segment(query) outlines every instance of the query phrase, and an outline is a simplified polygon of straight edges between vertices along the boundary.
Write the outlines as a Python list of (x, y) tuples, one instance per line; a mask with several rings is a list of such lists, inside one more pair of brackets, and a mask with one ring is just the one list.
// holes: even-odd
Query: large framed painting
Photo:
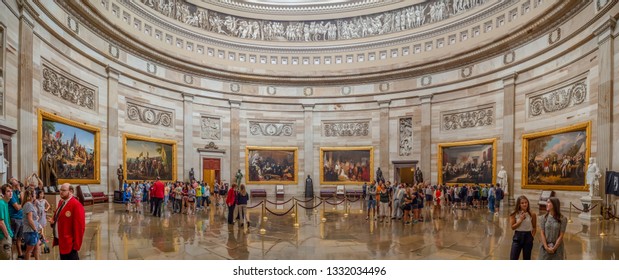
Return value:
[(320, 183), (337, 185), (348, 184), (361, 184), (364, 182), (369, 182), (374, 179), (373, 172), (373, 147), (368, 146), (364, 147), (320, 147)]
[(496, 180), (496, 138), (460, 142), (444, 143), (438, 145), (438, 178), (439, 184), (445, 184), (449, 185), (460, 184), (494, 184)]
[(38, 132), (37, 151), (39, 160), (43, 157), (51, 157), (55, 168), (58, 181), (59, 184), (65, 183), (78, 184), (96, 184), (100, 183), (100, 129), (94, 126), (89, 125), (57, 116), (57, 115), (39, 110), (38, 113)]
[(522, 137), (522, 189), (543, 189), (564, 190), (581, 191), (588, 190), (585, 181), (586, 170), (590, 153), (591, 129), (591, 123), (587, 122), (553, 130), (541, 132), (525, 134)]
[(296, 185), (298, 181), (297, 172), (298, 174), (298, 148), (294, 147), (268, 147), (246, 146), (246, 179), (248, 184), (292, 184)]
[(123, 139), (123, 149), (124, 177), (128, 182), (141, 181), (145, 180), (150, 181), (155, 180), (159, 176), (161, 181), (175, 181), (177, 165), (176, 158), (176, 141), (159, 139), (129, 134), (124, 134)]

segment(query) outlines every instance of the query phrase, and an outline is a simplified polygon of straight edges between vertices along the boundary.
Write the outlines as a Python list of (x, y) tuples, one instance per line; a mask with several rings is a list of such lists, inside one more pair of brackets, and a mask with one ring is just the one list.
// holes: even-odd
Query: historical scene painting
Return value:
[(247, 170), (246, 169), (248, 183), (253, 184), (297, 184), (297, 147), (290, 148), (282, 147), (283, 148), (265, 147), (246, 147), (246, 156), (247, 160), (246, 164)]
[(163, 181), (171, 181), (175, 180), (175, 170), (176, 166), (175, 157), (175, 142), (141, 137), (125, 136), (125, 177), (127, 181), (146, 180), (155, 180), (158, 176)]
[(373, 147), (354, 147), (352, 148), (321, 148), (321, 172), (320, 174), (321, 184), (361, 184), (364, 182), (370, 182), (373, 178)]
[(527, 166), (524, 174), (526, 185), (533, 186), (576, 186), (585, 187), (585, 176), (589, 151), (588, 128), (587, 124), (579, 126), (540, 133), (524, 135), (523, 144), (526, 158), (523, 158), (523, 166)]
[(468, 183), (481, 184), (492, 184), (495, 172), (495, 160), (496, 146), (494, 138), (489, 140), (473, 141), (457, 143), (443, 144), (439, 144), (439, 171), (440, 183), (453, 184), (464, 184)]
[(73, 183), (99, 183), (99, 164), (98, 159), (99, 129), (95, 127), (82, 124), (47, 113), (40, 112), (39, 159), (43, 158), (47, 159), (51, 163), (44, 166), (54, 169), (59, 184), (64, 182)]

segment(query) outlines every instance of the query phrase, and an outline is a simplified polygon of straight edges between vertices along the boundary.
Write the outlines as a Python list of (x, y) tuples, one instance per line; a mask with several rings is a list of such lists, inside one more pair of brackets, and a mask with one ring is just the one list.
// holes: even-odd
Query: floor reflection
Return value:
[[(337, 204), (340, 200), (332, 199), (321, 204), (319, 200), (298, 202), (298, 228), (294, 228), (295, 218), (290, 213), (280, 216), (294, 206), (294, 200), (286, 199), (251, 200), (248, 206), (259, 205), (248, 210), (249, 228), (226, 223), (227, 208), (212, 205), (208, 210), (200, 211), (195, 215), (170, 214), (169, 208), (161, 218), (126, 211), (122, 204), (100, 204), (86, 207), (87, 215), (87, 226), (82, 249), (80, 253), (82, 259), (240, 259), (324, 259), (507, 259), (510, 253), (512, 232), (508, 226), (507, 211), (502, 210), (498, 218), (480, 209), (459, 210), (443, 209), (440, 219), (434, 219), (428, 209), (424, 209), (422, 222), (410, 225), (393, 220), (387, 222), (367, 221), (365, 213), (359, 210), (365, 207), (362, 201), (346, 204)], [(588, 225), (576, 219), (568, 225), (565, 239), (567, 259), (615, 259), (619, 251), (619, 223), (614, 221), (594, 222)], [(42, 259), (58, 259), (58, 248), (53, 248), (52, 253), (42, 255)], [(261, 219), (262, 207), (261, 202), (274, 214), (269, 213), (265, 222)], [(540, 247), (538, 234), (533, 251), (533, 259), (537, 257)], [(599, 237), (603, 231), (607, 236)]]

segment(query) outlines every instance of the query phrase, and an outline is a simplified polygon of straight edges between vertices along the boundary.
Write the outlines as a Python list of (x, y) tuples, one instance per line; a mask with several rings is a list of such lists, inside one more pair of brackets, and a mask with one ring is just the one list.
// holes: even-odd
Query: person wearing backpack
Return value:
[(497, 186), (495, 197), (496, 195), (495, 202), (495, 215), (499, 215), (498, 214), (500, 207), (501, 200), (503, 199), (504, 195), (504, 193), (499, 183)]

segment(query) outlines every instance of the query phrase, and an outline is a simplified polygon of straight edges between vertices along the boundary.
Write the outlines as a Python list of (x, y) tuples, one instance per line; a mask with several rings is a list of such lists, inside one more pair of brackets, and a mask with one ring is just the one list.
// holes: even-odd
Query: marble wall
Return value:
[[(22, 178), (37, 169), (36, 142), (36, 110), (41, 110), (101, 128), (101, 183), (92, 185), (92, 190), (110, 193), (117, 187), (108, 179), (122, 159), (122, 137), (124, 133), (177, 141), (177, 173), (179, 179), (186, 179), (187, 169), (194, 167), (197, 178), (201, 178), (202, 158), (214, 157), (222, 159), (222, 179), (230, 182), (237, 169), (245, 170), (245, 146), (278, 146), (298, 148), (298, 184), (287, 189), (287, 194), (302, 194), (305, 176), (311, 175), (319, 190), (320, 147), (374, 146), (374, 167), (380, 167), (388, 180), (394, 180), (393, 161), (418, 160), (427, 180), (436, 183), (438, 174), (437, 160), (438, 144), (443, 143), (491, 138), (497, 138), (497, 166), (511, 162), (514, 186), (513, 195), (524, 194), (535, 200), (541, 190), (521, 190), (521, 142), (522, 134), (553, 129), (588, 121), (592, 122), (591, 152), (595, 158), (599, 149), (598, 116), (601, 68), (606, 59), (612, 59), (613, 65), (619, 65), (617, 30), (611, 28), (611, 57), (600, 55), (600, 45), (594, 31), (608, 19), (601, 19), (593, 26), (582, 29), (571, 28), (571, 37), (567, 37), (568, 28), (563, 30), (564, 42), (553, 48), (548, 48), (548, 37), (531, 38), (530, 42), (514, 48), (514, 54), (489, 58), (471, 67), (448, 69), (422, 76), (365, 84), (274, 86), (244, 81), (225, 81), (183, 73), (177, 69), (145, 60), (140, 56), (113, 48), (95, 32), (83, 26), (77, 33), (42, 14), (39, 20), (14, 5), (1, 2), (0, 22), (5, 28), (5, 114), (0, 120), (0, 124), (18, 130), (31, 126), (35, 129), (14, 135), (15, 143), (29, 144), (14, 148), (13, 175)], [(43, 71), (50, 68), (77, 83), (95, 89), (94, 107), (89, 108), (62, 98), (45, 90)], [(536, 115), (531, 113), (530, 99), (579, 82), (583, 82), (588, 92), (583, 101), (563, 109)], [(614, 155), (619, 144), (619, 95), (613, 90), (610, 142), (605, 144)], [(400, 153), (399, 121), (403, 118), (412, 118), (412, 148), (409, 154)], [(342, 122), (367, 124), (367, 132), (355, 132), (351, 137), (325, 131), (325, 125)], [(250, 122), (284, 124), (292, 126), (292, 134), (252, 133)], [(467, 112), (491, 112), (493, 116), (479, 125), (460, 125), (448, 122)], [(32, 105), (24, 104), (20, 91), (21, 73), (32, 74)], [(21, 45), (20, 24), (32, 25), (32, 51)], [(170, 117), (168, 122), (132, 116), (130, 110), (151, 110), (157, 120), (162, 114)], [(570, 202), (576, 201), (585, 191), (561, 191), (558, 196)], [(32, 70), (20, 68), (19, 55), (23, 48), (22, 54), (32, 58)], [(198, 152), (211, 142), (226, 153)], [(609, 168), (619, 170), (619, 157), (610, 157)], [(510, 154), (505, 151), (507, 139), (512, 134), (513, 150)], [(587, 15), (579, 15), (565, 25), (581, 23)], [(19, 23), (18, 14), (24, 12), (27, 22)], [(506, 101), (512, 88), (514, 103)], [(612, 78), (613, 88), (619, 87), (619, 80)], [(248, 188), (270, 188), (263, 185), (249, 185)], [(613, 67), (613, 78), (619, 75), (618, 67)], [(520, 56), (528, 52), (537, 54), (530, 57)], [(514, 130), (506, 133), (505, 126)], [(547, 51), (535, 53), (545, 47)]]

